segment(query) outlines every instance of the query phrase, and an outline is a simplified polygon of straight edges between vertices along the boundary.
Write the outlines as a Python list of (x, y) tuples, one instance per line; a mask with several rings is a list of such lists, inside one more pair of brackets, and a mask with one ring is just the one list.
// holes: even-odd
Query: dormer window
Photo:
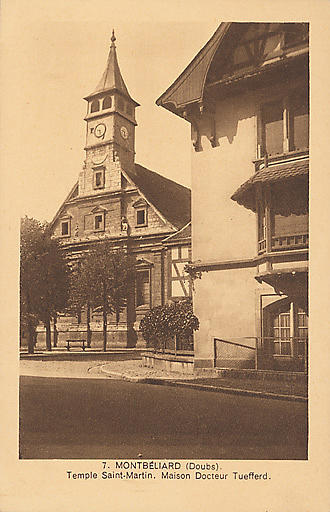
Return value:
[(62, 236), (66, 236), (69, 235), (69, 221), (63, 221), (61, 224), (61, 234)]
[(71, 234), (71, 218), (67, 216), (63, 218), (60, 223), (60, 236), (63, 237), (69, 237)]
[(135, 208), (136, 216), (136, 227), (144, 227), (148, 225), (148, 218), (147, 213), (148, 205), (144, 199), (140, 199), (134, 203), (133, 206)]
[(84, 228), (85, 232), (96, 232), (105, 231), (106, 223), (106, 214), (108, 210), (102, 206), (98, 206), (94, 208), (89, 212), (85, 215), (84, 224)]
[(97, 231), (104, 231), (104, 213), (99, 213), (94, 216), (94, 230)]
[(142, 208), (144, 209), (137, 209), (136, 212), (136, 222), (137, 226), (146, 226), (147, 224), (147, 212), (146, 208)]
[(93, 188), (96, 189), (100, 189), (104, 188), (105, 182), (104, 168), (102, 167), (100, 168), (95, 168), (93, 171)]
[(106, 96), (103, 101), (103, 109), (106, 109), (111, 108), (112, 104), (112, 97), (110, 96)]
[(92, 113), (96, 112), (100, 110), (100, 104), (98, 99), (94, 100), (93, 100), (91, 104), (91, 113)]

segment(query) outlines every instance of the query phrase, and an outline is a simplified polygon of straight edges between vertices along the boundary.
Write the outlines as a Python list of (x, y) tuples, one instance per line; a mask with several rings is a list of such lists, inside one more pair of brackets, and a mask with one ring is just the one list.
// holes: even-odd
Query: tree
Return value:
[(26, 325), (28, 337), (28, 353), (34, 353), (34, 340), (35, 330), (39, 319), (37, 313), (37, 301), (34, 291), (40, 287), (40, 281), (39, 260), (38, 255), (41, 242), (41, 238), (44, 227), (39, 221), (25, 217), (21, 222), (20, 267), (20, 316), (21, 332)]
[(78, 317), (78, 322), (83, 308), (86, 307), (87, 338), (87, 347), (90, 347), (91, 343), (90, 313), (91, 307), (90, 305), (88, 273), (86, 270), (85, 265), (82, 266), (82, 261), (77, 261), (71, 269), (70, 280), (70, 290), (67, 311), (71, 314)]
[(147, 346), (151, 346), (155, 349), (160, 349), (164, 350), (168, 340), (175, 338), (179, 338), (188, 342), (194, 331), (199, 329), (199, 319), (193, 314), (193, 310), (191, 300), (186, 299), (181, 301), (154, 307), (144, 316), (140, 323), (140, 328), (143, 337), (147, 343)]
[(65, 307), (67, 302), (69, 286), (68, 281), (68, 267), (63, 253), (57, 240), (52, 239), (48, 225), (31, 218), (25, 217), (21, 222), (21, 240), (20, 283), (21, 319), (28, 327), (28, 351), (33, 353), (35, 329), (39, 319), (44, 323), (46, 330), (46, 348), (51, 351), (50, 320), (58, 311), (62, 311)]
[(85, 295), (86, 303), (92, 304), (94, 308), (99, 307), (102, 309), (103, 319), (103, 350), (106, 351), (107, 343), (107, 318), (108, 314), (115, 314), (117, 325), (119, 321), (120, 314), (127, 305), (128, 293), (134, 284), (135, 276), (135, 263), (132, 257), (128, 256), (126, 251), (122, 249), (115, 249), (110, 241), (102, 241), (89, 251), (82, 261), (80, 270), (78, 275), (80, 280), (79, 290), (82, 290)]

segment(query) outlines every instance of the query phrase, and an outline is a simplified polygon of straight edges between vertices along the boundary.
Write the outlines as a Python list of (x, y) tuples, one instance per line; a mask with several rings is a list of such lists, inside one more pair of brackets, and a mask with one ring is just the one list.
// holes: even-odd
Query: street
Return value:
[(307, 459), (307, 404), (287, 401), (266, 399), (147, 384), (140, 384), (118, 380), (21, 376), (20, 381), (20, 457), (24, 459), (114, 459), (133, 458), (154, 459), (159, 458), (194, 459)]

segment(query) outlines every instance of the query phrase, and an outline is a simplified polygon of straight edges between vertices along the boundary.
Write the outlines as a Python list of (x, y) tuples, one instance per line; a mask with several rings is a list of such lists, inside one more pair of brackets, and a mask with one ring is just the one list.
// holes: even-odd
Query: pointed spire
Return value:
[(110, 47), (106, 68), (103, 74), (101, 79), (98, 84), (91, 96), (97, 93), (108, 90), (115, 89), (130, 98), (128, 90), (122, 77), (118, 63), (115, 44), (116, 38), (114, 34), (114, 30), (112, 30), (111, 42)]
[(116, 38), (114, 32), (114, 28), (112, 31), (111, 43), (111, 47), (115, 47), (115, 44), (114, 44), (116, 40)]

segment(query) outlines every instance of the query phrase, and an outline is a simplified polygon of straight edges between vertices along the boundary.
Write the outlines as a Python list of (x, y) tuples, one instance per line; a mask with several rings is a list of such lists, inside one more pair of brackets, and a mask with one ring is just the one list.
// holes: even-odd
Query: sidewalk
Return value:
[(96, 359), (92, 361), (81, 360), (32, 360), (22, 359), (20, 363), (20, 374), (26, 376), (77, 378), (120, 379), (138, 383), (191, 388), (201, 391), (218, 392), (257, 397), (306, 402), (307, 398), (307, 385), (300, 382), (287, 382), (276, 380), (260, 380), (244, 378), (214, 377), (197, 377), (193, 375), (167, 372), (163, 370), (143, 367), (141, 359), (102, 361)]
[(143, 367), (141, 359), (115, 360), (111, 361), (94, 359), (95, 360), (87, 360), (83, 358), (78, 360), (72, 359), (68, 360), (54, 359), (52, 360), (38, 359), (20, 359), (20, 375), (25, 376), (48, 377), (77, 378), (85, 378), (120, 379), (129, 380), (133, 382), (141, 382), (147, 379), (168, 380), (187, 379), (187, 376), (178, 374), (172, 374), (158, 370), (155, 370)]
[(53, 347), (51, 351), (48, 351), (44, 348), (37, 348), (34, 353), (30, 354), (25, 350), (20, 350), (20, 360), (57, 361), (74, 361), (72, 360), (81, 361), (106, 361), (110, 359), (124, 360), (127, 359), (140, 359), (140, 354), (147, 350), (144, 348), (135, 348), (113, 347), (109, 348), (105, 353), (100, 347), (87, 348), (83, 351), (81, 347), (73, 347), (68, 351), (66, 347), (60, 346), (62, 347)]
[(111, 378), (119, 378), (135, 382), (167, 385), (192, 388), (202, 390), (216, 392), (223, 392), (242, 395), (257, 396), (263, 398), (269, 398), (299, 401), (307, 401), (308, 390), (306, 385), (299, 382), (293, 382), (291, 383), (271, 380), (263, 381), (235, 378), (207, 377), (203, 378), (177, 373), (171, 373), (164, 371), (143, 367), (141, 361), (124, 361), (120, 362), (105, 363), (99, 369)]

